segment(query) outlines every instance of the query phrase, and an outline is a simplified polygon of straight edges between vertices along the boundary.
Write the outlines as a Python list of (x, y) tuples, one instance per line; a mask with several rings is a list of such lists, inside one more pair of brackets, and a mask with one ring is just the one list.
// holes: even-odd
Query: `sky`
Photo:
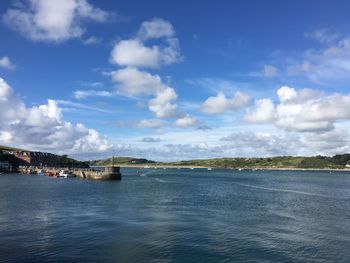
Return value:
[(350, 151), (350, 35), (349, 1), (277, 1), (271, 0), (221, 1), (158, 1), (28, 0), (2, 0), (0, 4), (0, 145), (4, 145), (68, 155), (83, 160), (97, 159), (112, 155), (140, 157), (161, 161), (169, 161), (223, 157), (260, 157), (284, 155), (332, 155)]

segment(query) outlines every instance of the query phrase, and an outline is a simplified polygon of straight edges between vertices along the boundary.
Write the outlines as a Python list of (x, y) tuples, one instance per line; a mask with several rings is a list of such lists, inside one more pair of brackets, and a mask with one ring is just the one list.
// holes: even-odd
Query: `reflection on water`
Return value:
[(269, 171), (195, 170), (183, 169), (151, 170), (124, 169), (122, 182), (100, 182), (77, 179), (66, 179), (62, 180), (38, 176), (0, 175), (0, 262), (36, 262), (59, 261), (82, 262), (228, 262), (236, 261), (253, 262), (350, 262), (350, 174), (344, 173)]

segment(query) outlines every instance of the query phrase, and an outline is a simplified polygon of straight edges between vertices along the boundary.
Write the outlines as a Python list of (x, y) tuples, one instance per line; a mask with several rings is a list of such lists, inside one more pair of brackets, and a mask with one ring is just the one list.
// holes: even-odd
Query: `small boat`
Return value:
[(58, 177), (62, 178), (66, 178), (75, 177), (75, 175), (71, 172), (67, 170), (62, 170), (59, 172), (59, 176)]
[(238, 171), (242, 171), (242, 168), (239, 168)]
[(209, 168), (206, 169), (209, 171), (211, 171), (213, 169), (209, 167)]

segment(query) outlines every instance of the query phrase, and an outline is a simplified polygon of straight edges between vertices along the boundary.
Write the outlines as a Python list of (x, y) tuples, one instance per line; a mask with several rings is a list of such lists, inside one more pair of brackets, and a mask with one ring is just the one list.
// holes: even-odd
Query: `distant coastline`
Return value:
[(4, 146), (0, 146), (0, 171), (8, 167), (18, 167), (22, 166), (31, 167), (51, 167), (88, 168), (92, 166), (110, 166), (113, 164), (122, 167), (147, 168), (173, 168), (177, 169), (182, 168), (197, 169), (195, 168), (209, 169), (222, 168), (244, 170), (294, 170), (301, 171), (305, 170), (312, 171), (350, 171), (350, 153), (335, 155), (331, 157), (327, 156), (314, 156), (310, 157), (296, 156), (253, 157), (229, 157), (206, 159), (187, 160), (171, 162), (159, 162), (143, 158), (125, 157), (117, 157), (91, 161), (79, 161), (64, 155), (59, 156), (54, 154), (20, 149)]
[(207, 168), (214, 169), (229, 169), (233, 170), (252, 171), (252, 170), (257, 171), (262, 171), (266, 170), (275, 171), (316, 171), (345, 172), (350, 172), (350, 168), (306, 168), (284, 167), (258, 167), (260, 168), (246, 167), (233, 168), (225, 167), (220, 167), (198, 166), (192, 166), (176, 165), (172, 165), (160, 164), (148, 166), (137, 164), (117, 164), (122, 168), (128, 168), (151, 169), (165, 169), (163, 168), (170, 169), (209, 169)]
[[(350, 170), (350, 154), (344, 154), (340, 155), (336, 155), (331, 157), (323, 156), (308, 157), (292, 156), (288, 156), (266, 157), (262, 158), (256, 157), (249, 158), (245, 157), (233, 158), (222, 158), (204, 159), (190, 160), (171, 162), (157, 162), (145, 159), (141, 159), (129, 157), (123, 157), (113, 158), (116, 164), (122, 167), (143, 167), (166, 168), (217, 168), (240, 169), (274, 170), (321, 170), (336, 171), (340, 170), (345, 171)], [(110, 157), (106, 159), (94, 161), (90, 162), (90, 165), (110, 165), (112, 161)]]

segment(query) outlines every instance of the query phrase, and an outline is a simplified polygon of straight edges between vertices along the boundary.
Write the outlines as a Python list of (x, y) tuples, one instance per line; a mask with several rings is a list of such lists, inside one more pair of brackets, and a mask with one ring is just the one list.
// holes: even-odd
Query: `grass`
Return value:
[(0, 145), (0, 151), (30, 151), (28, 150), (17, 148), (5, 146)]

